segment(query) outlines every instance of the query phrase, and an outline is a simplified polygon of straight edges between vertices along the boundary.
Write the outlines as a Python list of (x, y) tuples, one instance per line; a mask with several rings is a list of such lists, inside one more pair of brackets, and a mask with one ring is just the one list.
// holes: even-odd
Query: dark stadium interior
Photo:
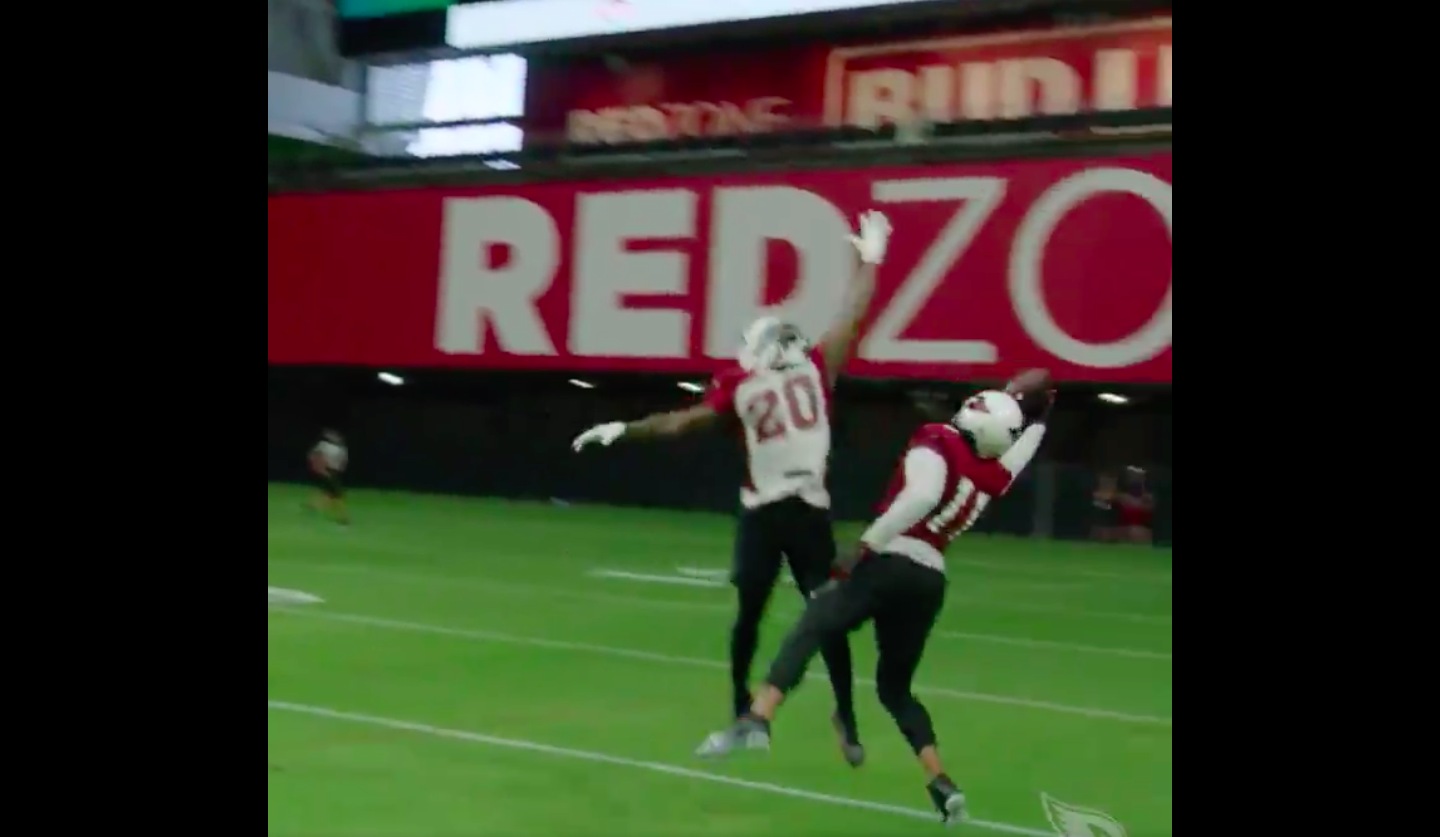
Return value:
[[(730, 511), (741, 464), (735, 440), (718, 433), (665, 445), (636, 445), (605, 452), (618, 466), (601, 470), (582, 468), (568, 441), (591, 424), (617, 418), (638, 418), (655, 410), (676, 409), (698, 398), (678, 385), (704, 383), (704, 377), (390, 369), (404, 384), (385, 384), (371, 368), (271, 367), (269, 371), (269, 468), (271, 480), (304, 480), (304, 453), (321, 425), (342, 427), (353, 447), (367, 452), (355, 460), (351, 479), (356, 485), (532, 499), (558, 499)], [(978, 524), (979, 529), (1024, 534), (1047, 528), (1057, 537), (1088, 537), (1090, 496), (1098, 473), (1136, 465), (1151, 470), (1157, 501), (1156, 539), (1169, 543), (1172, 388), (1062, 383), (1043, 462)], [(837, 397), (833, 488), (838, 516), (859, 521), (869, 515), (910, 433), (930, 416), (947, 416), (964, 396), (980, 386), (913, 381), (879, 381), (841, 377)], [(1100, 400), (1102, 392), (1128, 398), (1124, 405)]]

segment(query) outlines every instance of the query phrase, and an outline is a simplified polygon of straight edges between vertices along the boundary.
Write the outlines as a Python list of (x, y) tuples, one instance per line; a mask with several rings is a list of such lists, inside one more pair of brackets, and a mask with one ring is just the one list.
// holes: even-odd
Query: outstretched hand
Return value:
[(626, 427), (625, 422), (610, 422), (594, 426), (579, 435), (572, 441), (572, 449), (577, 452), (589, 445), (598, 443), (603, 446), (608, 446), (624, 434)]

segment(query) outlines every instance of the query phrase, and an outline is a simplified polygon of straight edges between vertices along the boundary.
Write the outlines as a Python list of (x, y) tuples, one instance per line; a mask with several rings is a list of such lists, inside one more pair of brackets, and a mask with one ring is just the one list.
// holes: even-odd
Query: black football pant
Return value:
[(332, 471), (327, 469), (324, 474), (319, 477), (319, 486), (322, 493), (327, 497), (333, 500), (343, 499), (344, 495), (344, 490), (340, 473), (336, 471)]
[[(828, 511), (791, 497), (741, 513), (736, 537), (732, 581), (737, 591), (738, 610), (730, 638), (733, 709), (736, 718), (748, 713), (751, 701), (748, 680), (759, 637), (759, 627), (783, 563), (787, 563), (801, 595), (806, 596), (828, 580), (836, 549)], [(819, 645), (836, 698), (836, 708), (843, 721), (852, 727), (855, 723), (853, 704), (853, 666), (846, 634), (839, 633)]]
[(850, 577), (819, 591), (791, 631), (772, 664), (766, 681), (787, 694), (800, 683), (808, 663), (820, 647), (848, 634), (868, 620), (873, 620), (878, 650), (876, 680), (879, 699), (916, 753), (937, 741), (928, 711), (912, 693), (912, 682), (930, 634), (943, 605), (946, 587), (945, 574), (898, 555), (884, 553), (867, 557), (857, 565)]

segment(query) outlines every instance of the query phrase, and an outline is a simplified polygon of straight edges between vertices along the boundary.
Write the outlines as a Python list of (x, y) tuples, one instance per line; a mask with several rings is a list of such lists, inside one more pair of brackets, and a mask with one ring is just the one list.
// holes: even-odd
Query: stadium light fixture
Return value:
[(1100, 393), (1098, 396), (1099, 400), (1112, 404), (1121, 405), (1128, 403), (1129, 399), (1125, 396), (1112, 393)]
[(491, 48), (606, 35), (656, 31), (699, 25), (768, 19), (788, 16), (915, 3), (923, 0), (728, 0), (710, 3), (678, 0), (492, 0), (488, 2), (451, 3), (446, 11), (446, 43), (458, 49)]
[(399, 376), (392, 373), (385, 372), (378, 373), (378, 380), (393, 386), (403, 385), (404, 379)]
[(677, 385), (683, 390), (694, 393), (701, 393), (704, 389), (702, 385), (691, 382), (681, 382)]
[(595, 385), (589, 382), (577, 379), (569, 379), (570, 384), (579, 388), (586, 389), (591, 389), (595, 388)]

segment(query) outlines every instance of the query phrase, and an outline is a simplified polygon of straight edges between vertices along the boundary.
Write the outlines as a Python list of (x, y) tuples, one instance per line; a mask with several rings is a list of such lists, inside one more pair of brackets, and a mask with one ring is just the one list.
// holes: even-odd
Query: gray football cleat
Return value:
[(947, 776), (941, 775), (927, 785), (927, 790), (933, 803), (941, 815), (942, 823), (953, 824), (963, 821), (966, 817), (966, 802), (964, 794)]
[(696, 751), (696, 755), (705, 758), (716, 758), (723, 757), (738, 749), (768, 751), (770, 747), (769, 724), (761, 720), (742, 718), (733, 723), (729, 728), (712, 733), (700, 744)]
[(859, 739), (858, 732), (852, 727), (846, 725), (837, 713), (832, 716), (832, 724), (836, 733), (842, 755), (850, 766), (858, 768), (863, 764), (865, 757), (865, 750)]

